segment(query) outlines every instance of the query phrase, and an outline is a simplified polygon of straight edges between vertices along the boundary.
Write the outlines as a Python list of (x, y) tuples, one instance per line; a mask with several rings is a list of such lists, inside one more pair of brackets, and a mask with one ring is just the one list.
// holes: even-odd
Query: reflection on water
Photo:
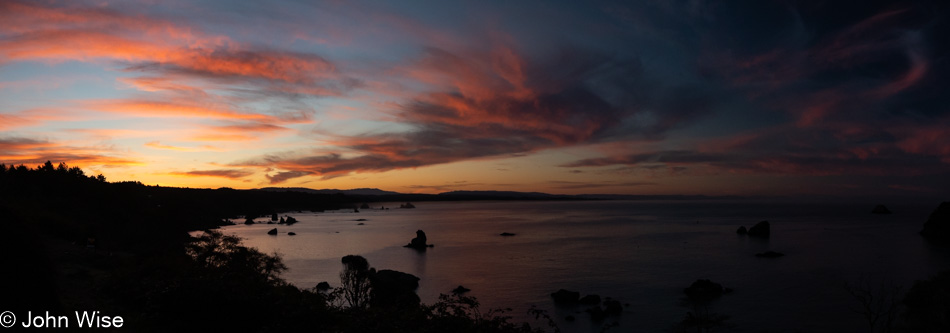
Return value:
[[(301, 288), (309, 288), (324, 280), (339, 286), (340, 257), (350, 254), (363, 255), (376, 269), (394, 269), (421, 277), (418, 293), (427, 304), (461, 284), (486, 307), (513, 307), (516, 318), (527, 319), (524, 313), (532, 304), (556, 314), (564, 331), (598, 331), (576, 307), (555, 307), (548, 294), (561, 288), (616, 298), (629, 305), (620, 319), (621, 327), (650, 331), (667, 330), (690, 310), (679, 305), (682, 289), (698, 278), (709, 278), (736, 290), (713, 304), (714, 311), (730, 315), (737, 330), (806, 331), (852, 330), (863, 325), (861, 317), (850, 310), (854, 303), (840, 285), (860, 278), (889, 279), (908, 288), (914, 280), (926, 278), (948, 265), (947, 252), (932, 248), (916, 234), (934, 206), (890, 207), (895, 215), (870, 215), (871, 206), (767, 204), (732, 202), (484, 202), (418, 203), (416, 209), (364, 210), (360, 212), (288, 213), (301, 221), (291, 227), (260, 224), (231, 226), (224, 229), (245, 239), (245, 244), (280, 254), (290, 269), (283, 277)], [(764, 240), (735, 235), (738, 225), (750, 226), (762, 219), (772, 222), (772, 238)], [(404, 247), (419, 229), (424, 230), (435, 247), (421, 253)], [(757, 258), (753, 254), (769, 250), (783, 252), (787, 256), (776, 259)], [(568, 314), (579, 318), (575, 323), (562, 320)], [(277, 236), (265, 235), (274, 226), (280, 231)], [(503, 231), (518, 234), (510, 237), (499, 236)]]

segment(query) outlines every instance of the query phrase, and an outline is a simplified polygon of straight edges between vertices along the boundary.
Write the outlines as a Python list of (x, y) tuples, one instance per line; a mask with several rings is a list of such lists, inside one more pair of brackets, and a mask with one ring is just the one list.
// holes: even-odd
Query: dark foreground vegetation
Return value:
[[(421, 304), (415, 293), (392, 287), (362, 258), (344, 261), (341, 287), (333, 290), (300, 289), (279, 278), (286, 268), (279, 257), (242, 246), (237, 238), (219, 233), (212, 229), (240, 216), (267, 216), (284, 211), (336, 209), (353, 205), (352, 199), (342, 195), (226, 189), (210, 190), (148, 186), (135, 182), (110, 183), (102, 176), (86, 176), (81, 169), (48, 162), (35, 168), (0, 166), (0, 215), (3, 283), (0, 310), (23, 315), (28, 312), (64, 315), (77, 311), (96, 310), (104, 314), (124, 317), (122, 329), (141, 332), (209, 331), (267, 332), (534, 332), (528, 325), (511, 323), (503, 312), (479, 310), (476, 299), (462, 296), (446, 296), (434, 305)], [(188, 231), (208, 230), (193, 238)]]

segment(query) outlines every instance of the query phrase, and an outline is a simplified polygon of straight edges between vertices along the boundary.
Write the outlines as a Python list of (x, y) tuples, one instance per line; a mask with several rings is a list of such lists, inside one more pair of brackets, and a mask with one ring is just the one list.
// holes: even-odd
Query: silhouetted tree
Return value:
[(369, 304), (369, 300), (371, 289), (370, 276), (375, 273), (375, 269), (369, 267), (369, 263), (364, 257), (356, 255), (348, 255), (342, 258), (344, 268), (340, 273), (342, 293), (345, 299), (352, 308), (364, 308)]
[(208, 230), (191, 242), (186, 245), (186, 253), (201, 267), (210, 271), (220, 271), (225, 277), (230, 276), (252, 277), (260, 279), (264, 282), (278, 285), (285, 283), (279, 276), (287, 268), (282, 262), (279, 256), (265, 254), (255, 249), (242, 246), (238, 237), (231, 235), (225, 235), (215, 230)]
[(866, 278), (861, 278), (857, 282), (844, 284), (844, 289), (861, 305), (853, 310), (863, 316), (868, 324), (869, 332), (891, 332), (895, 325), (902, 297), (902, 288), (891, 282), (883, 282), (879, 285), (875, 286)]

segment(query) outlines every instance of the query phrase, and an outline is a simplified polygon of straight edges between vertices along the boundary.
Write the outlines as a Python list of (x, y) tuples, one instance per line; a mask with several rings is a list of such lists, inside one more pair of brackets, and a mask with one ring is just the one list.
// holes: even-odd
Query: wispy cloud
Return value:
[[(402, 73), (430, 85), (434, 91), (416, 96), (399, 107), (396, 119), (412, 128), (407, 132), (400, 132), (351, 136), (332, 136), (328, 141), (338, 148), (336, 153), (311, 155), (306, 152), (268, 155), (258, 159), (234, 164), (266, 166), (294, 172), (273, 179), (280, 181), (307, 175), (337, 176), (355, 172), (379, 172), (467, 160), (506, 157), (528, 154), (541, 150), (609, 140), (655, 138), (711, 109), (706, 99), (685, 87), (663, 87), (647, 84), (651, 79), (644, 77), (637, 61), (613, 59), (580, 49), (566, 49), (557, 54), (531, 59), (522, 56), (511, 45), (499, 45), (487, 52), (458, 53), (430, 47), (419, 60), (401, 69)], [(604, 98), (605, 91), (641, 95), (641, 89), (658, 92), (659, 97), (635, 103), (633, 95)], [(684, 92), (690, 95), (673, 97), (674, 92)], [(587, 82), (599, 82), (596, 89)]]
[(213, 170), (198, 170), (174, 172), (169, 173), (169, 175), (191, 177), (215, 177), (233, 179), (237, 179), (247, 177), (253, 175), (254, 171), (238, 169), (215, 169)]
[(139, 165), (143, 163), (133, 158), (126, 157), (107, 147), (78, 147), (60, 144), (45, 140), (40, 140), (21, 137), (6, 137), (0, 139), (0, 160), (12, 164), (33, 164), (51, 161), (65, 162), (71, 165), (81, 165), (85, 167), (96, 166), (106, 167)]

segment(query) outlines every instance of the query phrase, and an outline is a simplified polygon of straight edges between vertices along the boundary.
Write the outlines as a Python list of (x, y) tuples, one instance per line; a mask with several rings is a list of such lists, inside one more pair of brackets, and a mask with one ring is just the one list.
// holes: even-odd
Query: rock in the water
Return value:
[(328, 282), (326, 281), (322, 281), (324, 282), (321, 282), (316, 285), (316, 289), (321, 291), (325, 291), (330, 289), (330, 286)]
[(551, 295), (555, 303), (566, 303), (570, 304), (577, 303), (580, 297), (580, 292), (571, 291), (563, 289), (561, 289), (556, 292), (552, 293)]
[(417, 208), (414, 205), (408, 202), (404, 204), (402, 204), (401, 203), (400, 208), (408, 209)]
[(944, 202), (939, 205), (937, 209), (933, 211), (924, 225), (923, 229), (920, 233), (929, 239), (942, 242), (950, 243), (950, 202)]
[(274, 221), (278, 221), (278, 215), (277, 213), (273, 213), (271, 217), (271, 220)]
[(276, 228), (274, 228), (272, 229), (266, 233), (269, 235), (277, 235), (278, 232)]
[(762, 237), (766, 238), (770, 237), (770, 225), (768, 221), (762, 221), (752, 226), (754, 227), (749, 228), (747, 233), (749, 236)]
[[(397, 271), (384, 269), (377, 271), (375, 277), (377, 284), (381, 283), (385, 285), (397, 287), (401, 289), (415, 291), (418, 287), (419, 278), (411, 274)], [(377, 287), (375, 283), (373, 287)]]
[(872, 211), (873, 214), (891, 214), (892, 212), (887, 208), (883, 205), (882, 205), (878, 204), (880, 205), (875, 206), (873, 210)]
[(755, 254), (756, 257), (772, 258), (776, 258), (784, 256), (784, 254), (779, 252), (773, 251), (765, 251), (767, 252), (759, 253)]
[(466, 288), (463, 286), (459, 285), (458, 287), (452, 290), (452, 293), (455, 294), (462, 294), (471, 291), (471, 289), (467, 288)]
[(433, 247), (433, 245), (427, 244), (427, 237), (423, 230), (417, 230), (417, 236), (412, 239), (410, 243), (404, 246), (418, 250), (425, 250), (429, 247)]
[(713, 282), (708, 279), (698, 279), (687, 288), (684, 289), (684, 292), (690, 300), (697, 301), (706, 301), (718, 298), (727, 291), (721, 284)]
[(420, 300), (415, 291), (418, 287), (419, 278), (411, 274), (390, 270), (380, 270), (370, 276), (370, 282), (372, 287), (370, 304), (374, 307), (394, 307), (398, 308), (415, 307), (419, 305)]
[(603, 303), (605, 308), (604, 311), (607, 316), (613, 315), (620, 315), (623, 311), (623, 307), (619, 301), (615, 300), (607, 300)]
[(284, 222), (286, 225), (290, 225), (294, 224), (298, 222), (295, 218), (291, 216), (287, 216), (287, 217)]
[(297, 234), (294, 232), (288, 232), (288, 235), (292, 236)]
[(358, 225), (365, 225), (365, 223), (361, 222), (359, 223), (356, 224)]
[(367, 203), (363, 203), (359, 208), (360, 209), (370, 209), (370, 207)]
[(736, 233), (741, 235), (745, 235), (748, 232), (746, 227), (745, 226), (741, 226), (737, 229)]
[(501, 236), (513, 236), (517, 235), (514, 233), (504, 232), (499, 235)]
[(601, 299), (599, 295), (594, 294), (590, 295), (587, 295), (581, 298), (577, 301), (581, 304), (590, 305), (595, 305), (600, 303)]
[(606, 316), (606, 313), (603, 308), (600, 307), (600, 305), (596, 305), (596, 306), (586, 309), (585, 312), (589, 313), (591, 317), (591, 321), (594, 322), (599, 322), (603, 320)]
[(251, 218), (247, 218), (244, 223), (246, 225), (250, 225), (255, 223), (253, 219)]

